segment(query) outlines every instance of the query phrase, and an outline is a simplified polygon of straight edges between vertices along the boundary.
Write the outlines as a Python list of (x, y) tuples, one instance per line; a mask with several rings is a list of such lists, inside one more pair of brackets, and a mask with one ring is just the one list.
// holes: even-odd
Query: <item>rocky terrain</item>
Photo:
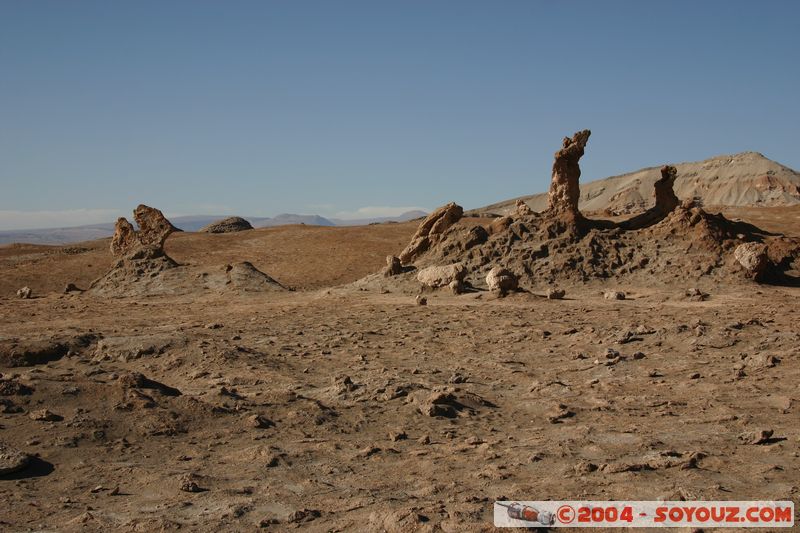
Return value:
[(554, 157), (551, 191), (541, 210), (521, 201), (502, 216), (468, 217), (456, 202), (440, 207), (420, 222), (347, 228), (291, 226), (221, 234), (177, 233), (159, 210), (140, 205), (133, 214), (137, 227), (120, 218), (113, 238), (67, 247), (8, 246), (0, 249), (0, 496), (0, 529), (12, 531), (286, 531), (490, 531), (494, 499), (794, 499), (798, 498), (800, 338), (797, 328), (799, 211), (789, 206), (717, 212), (680, 197), (681, 165), (661, 167), (650, 188), (648, 207), (630, 216), (602, 218), (581, 209), (580, 161), (591, 135), (585, 130), (565, 139)]

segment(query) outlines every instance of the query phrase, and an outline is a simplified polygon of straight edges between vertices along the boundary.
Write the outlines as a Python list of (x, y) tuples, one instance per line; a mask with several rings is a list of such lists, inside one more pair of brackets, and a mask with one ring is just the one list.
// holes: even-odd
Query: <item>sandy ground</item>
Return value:
[[(308, 290), (240, 296), (109, 298), (55, 292), (81, 272), (80, 263), (107, 261), (103, 242), (86, 245), (89, 251), (71, 255), (27, 247), (1, 248), (3, 295), (26, 281), (40, 297), (29, 300), (0, 298), (0, 343), (61, 340), (72, 345), (68, 354), (34, 366), (0, 366), (0, 441), (37, 457), (27, 469), (0, 477), (0, 529), (10, 531), (254, 531), (258, 529), (326, 531), (490, 531), (494, 499), (782, 499), (798, 500), (800, 340), (797, 305), (800, 289), (747, 284), (713, 289), (707, 301), (687, 300), (684, 287), (568, 286), (565, 300), (547, 300), (535, 291), (498, 299), (484, 292), (455, 296), (445, 292), (430, 293), (424, 308), (406, 294), (324, 289), (378, 270), (386, 254), (399, 251), (415, 228), (415, 224), (344, 228), (274, 228), (232, 236), (176, 235), (166, 249), (179, 261), (203, 265), (245, 258), (287, 285)], [(629, 298), (619, 302), (602, 299), (603, 288), (623, 289)], [(333, 242), (345, 253), (310, 260)]]

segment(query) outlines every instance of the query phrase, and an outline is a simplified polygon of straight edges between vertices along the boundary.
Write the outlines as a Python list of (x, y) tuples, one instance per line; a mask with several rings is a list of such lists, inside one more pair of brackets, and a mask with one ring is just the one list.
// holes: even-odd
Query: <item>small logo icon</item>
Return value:
[(575, 512), (574, 508), (568, 505), (563, 505), (558, 508), (556, 515), (559, 521), (563, 524), (568, 524), (572, 522), (575, 518)]

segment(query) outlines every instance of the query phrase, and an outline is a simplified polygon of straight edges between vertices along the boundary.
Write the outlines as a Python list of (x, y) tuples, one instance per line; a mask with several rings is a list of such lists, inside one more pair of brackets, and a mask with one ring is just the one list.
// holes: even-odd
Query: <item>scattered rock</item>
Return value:
[(493, 267), (487, 275), (486, 278), (486, 283), (491, 291), (499, 292), (502, 296), (518, 288), (518, 280), (516, 275), (508, 269), (501, 267)]
[(40, 410), (31, 411), (29, 414), (29, 418), (36, 421), (42, 421), (53, 422), (62, 421), (63, 417), (50, 411), (47, 409), (38, 409)]
[(33, 392), (32, 388), (22, 383), (15, 379), (11, 378), (12, 379), (0, 379), (0, 396), (6, 396), (29, 395)]
[(563, 299), (566, 293), (566, 291), (562, 289), (554, 288), (548, 288), (546, 295), (548, 299)]
[(418, 281), (427, 287), (436, 288), (447, 286), (453, 281), (463, 281), (467, 273), (466, 268), (460, 263), (440, 266), (431, 266), (420, 270), (416, 277)]
[(742, 434), (740, 438), (745, 444), (756, 445), (762, 445), (774, 442), (773, 436), (774, 432), (772, 429), (762, 429), (751, 432)]
[(288, 516), (286, 521), (289, 523), (304, 523), (313, 521), (317, 518), (321, 517), (322, 513), (318, 510), (312, 509), (301, 509), (293, 512)]
[(391, 432), (389, 435), (390, 440), (394, 441), (395, 442), (403, 440), (407, 440), (408, 436), (406, 432), (402, 430), (398, 430), (398, 431)]
[(254, 428), (259, 429), (264, 429), (272, 427), (275, 425), (271, 420), (263, 415), (257, 414), (253, 414), (247, 418), (248, 425)]
[(427, 298), (423, 296), (419, 295), (418, 294), (415, 298), (415, 303), (419, 306), (426, 306), (427, 304)]
[(18, 290), (16, 292), (17, 297), (23, 299), (30, 299), (32, 295), (32, 291), (29, 286), (25, 286)]
[(458, 280), (454, 280), (449, 283), (448, 287), (449, 287), (452, 293), (452, 294), (457, 295), (461, 294), (463, 292), (464, 288), (463, 282)]
[(698, 288), (694, 287), (693, 288), (689, 288), (685, 290), (685, 295), (689, 300), (694, 301), (704, 301), (708, 299), (709, 295)]
[(598, 470), (598, 465), (589, 461), (584, 460), (577, 463), (574, 468), (574, 472), (579, 475), (585, 475), (594, 472)]
[(65, 341), (53, 339), (38, 339), (40, 340), (0, 341), (0, 366), (12, 367), (31, 366), (42, 364), (60, 359), (66, 355), (70, 349), (69, 344)]
[(563, 404), (559, 404), (550, 415), (547, 416), (548, 420), (551, 424), (555, 424), (560, 423), (564, 420), (571, 417), (575, 416), (575, 412), (570, 410), (567, 406)]
[(180, 396), (181, 392), (176, 388), (164, 384), (146, 377), (142, 374), (137, 372), (133, 372), (120, 376), (118, 382), (121, 386), (129, 388), (146, 389), (154, 390), (165, 396)]
[(234, 216), (213, 222), (199, 230), (201, 232), (212, 233), (214, 234), (239, 232), (253, 229), (253, 226), (246, 219), (236, 216)]
[(74, 292), (83, 292), (83, 290), (79, 288), (73, 283), (67, 283), (65, 287), (63, 292), (66, 294)]
[(3, 475), (19, 471), (27, 467), (30, 462), (30, 456), (27, 454), (0, 442), (0, 475)]
[(403, 273), (403, 268), (401, 262), (399, 258), (395, 256), (389, 255), (386, 259), (387, 266), (383, 269), (383, 276), (388, 277), (395, 276)]
[(201, 488), (191, 475), (185, 475), (180, 482), (179, 489), (184, 492), (193, 493), (198, 493), (203, 492), (208, 489)]

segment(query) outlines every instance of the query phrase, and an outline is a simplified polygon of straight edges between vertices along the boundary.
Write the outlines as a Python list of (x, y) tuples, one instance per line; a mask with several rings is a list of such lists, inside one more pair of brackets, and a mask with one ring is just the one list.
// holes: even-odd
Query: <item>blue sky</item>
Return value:
[(594, 131), (582, 164), (584, 181), (660, 164), (701, 159), (751, 149), (798, 169), (800, 58), (797, 33), (800, 2), (790, 1), (496, 1), (169, 1), (0, 1), (0, 230), (109, 221), (144, 201), (170, 214), (235, 214), (257, 216), (290, 212), (355, 217), (362, 213), (390, 213), (416, 207), (430, 209), (452, 200), (468, 208), (547, 189), (552, 156), (563, 136), (585, 127)]

